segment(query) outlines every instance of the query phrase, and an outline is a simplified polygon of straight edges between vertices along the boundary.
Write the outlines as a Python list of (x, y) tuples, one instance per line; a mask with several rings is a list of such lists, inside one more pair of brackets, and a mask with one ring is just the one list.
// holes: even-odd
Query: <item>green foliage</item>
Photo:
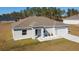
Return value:
[(75, 15), (79, 13), (78, 10), (77, 10), (73, 8), (74, 9), (68, 9), (67, 14), (68, 17), (71, 16)]
[(0, 15), (0, 17), (6, 18), (10, 19), (8, 18), (12, 18), (16, 21), (18, 21), (20, 19), (27, 18), (25, 17), (32, 16), (44, 16), (55, 20), (60, 21), (62, 17), (62, 15), (67, 16), (65, 15), (70, 16), (75, 15), (79, 13), (78, 10), (74, 9), (68, 9), (68, 11), (66, 13), (65, 10), (61, 10), (60, 8), (52, 7), (27, 7), (26, 9), (22, 10), (19, 12), (13, 12), (9, 14), (6, 14)]

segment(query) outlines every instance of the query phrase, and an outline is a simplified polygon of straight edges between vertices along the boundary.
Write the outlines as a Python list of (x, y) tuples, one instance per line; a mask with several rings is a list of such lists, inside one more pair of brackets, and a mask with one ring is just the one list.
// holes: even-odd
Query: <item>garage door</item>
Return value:
[(57, 35), (66, 35), (68, 33), (68, 29), (66, 28), (57, 28), (56, 33), (57, 31)]

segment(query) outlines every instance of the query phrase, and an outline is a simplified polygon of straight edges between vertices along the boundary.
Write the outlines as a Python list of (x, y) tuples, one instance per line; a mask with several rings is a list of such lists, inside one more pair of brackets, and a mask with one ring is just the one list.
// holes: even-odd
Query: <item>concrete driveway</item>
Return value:
[(64, 36), (62, 37), (71, 41), (78, 42), (79, 44), (79, 36), (71, 35), (72, 34), (68, 34), (64, 35), (61, 36)]

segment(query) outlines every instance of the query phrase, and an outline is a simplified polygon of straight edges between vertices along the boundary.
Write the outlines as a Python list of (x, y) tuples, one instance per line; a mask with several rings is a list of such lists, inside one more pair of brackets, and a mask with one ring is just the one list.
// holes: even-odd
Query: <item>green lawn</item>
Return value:
[(76, 43), (63, 38), (61, 39), (52, 40), (50, 41), (40, 42), (36, 40), (30, 39), (32, 38), (20, 40), (14, 41), (12, 37), (11, 26), (11, 24), (9, 23), (6, 24), (0, 23), (0, 50), (8, 50), (9, 52), (9, 50), (13, 51), (17, 50), (15, 51), (21, 51), (19, 50), (24, 51), (29, 51), (27, 50), (32, 51), (69, 51), (76, 50), (77, 51), (78, 50), (79, 52), (79, 43)]

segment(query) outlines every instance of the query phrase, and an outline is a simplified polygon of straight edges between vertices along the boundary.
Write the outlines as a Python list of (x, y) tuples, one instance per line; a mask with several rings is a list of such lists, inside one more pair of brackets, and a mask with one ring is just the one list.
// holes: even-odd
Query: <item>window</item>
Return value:
[(27, 30), (22, 30), (22, 35), (26, 35), (27, 34)]

